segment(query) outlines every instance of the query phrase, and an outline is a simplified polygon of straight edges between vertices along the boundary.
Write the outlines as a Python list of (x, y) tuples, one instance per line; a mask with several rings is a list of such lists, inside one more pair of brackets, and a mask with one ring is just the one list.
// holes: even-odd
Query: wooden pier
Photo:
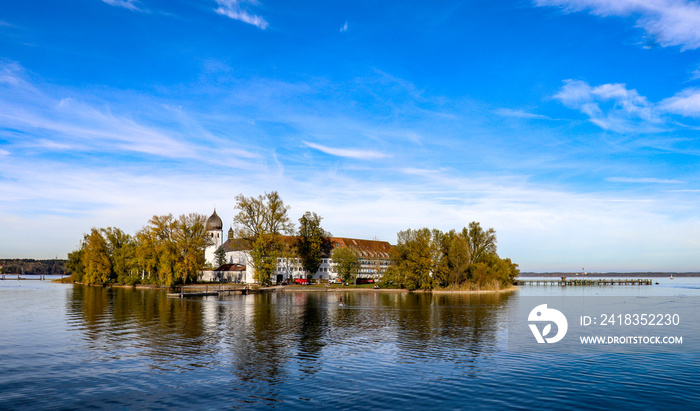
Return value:
[[(15, 274), (1, 274), (0, 276), (0, 280), (27, 281), (47, 281), (46, 276), (45, 274), (35, 275), (31, 275), (37, 278), (33, 278), (23, 277), (21, 275)], [(64, 278), (68, 276), (63, 276), (60, 278)]]
[(173, 292), (167, 293), (167, 297), (174, 298), (200, 297), (205, 296), (214, 296), (229, 295), (239, 293), (243, 295), (257, 291), (247, 286), (214, 285), (208, 286), (210, 285), (201, 286), (203, 285), (192, 285), (190, 286), (184, 286), (177, 288), (173, 288)]
[(570, 286), (593, 286), (600, 285), (598, 286), (609, 285), (652, 285), (654, 280), (648, 279), (632, 279), (628, 278), (614, 279), (595, 279), (591, 278), (585, 279), (571, 279), (564, 277), (560, 279), (538, 279), (516, 280), (516, 285), (547, 285)]

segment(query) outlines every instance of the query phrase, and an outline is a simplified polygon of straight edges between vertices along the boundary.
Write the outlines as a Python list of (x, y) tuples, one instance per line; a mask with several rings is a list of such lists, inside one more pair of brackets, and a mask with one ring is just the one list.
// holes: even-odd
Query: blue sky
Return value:
[(497, 230), (500, 255), (514, 259), (526, 271), (663, 271), (700, 271), (700, 143), (700, 4), (681, 0), (396, 1), (305, 2), (222, 0), (74, 0), (61, 2), (14, 0), (0, 2), (0, 257), (64, 258), (91, 227), (117, 226), (133, 234), (154, 214), (210, 213), (215, 205), (228, 228), (235, 214), (234, 197), (278, 190), (296, 221), (307, 209), (321, 214), (324, 227), (334, 235), (395, 241), (398, 230), (427, 226), (447, 230), (478, 221)]

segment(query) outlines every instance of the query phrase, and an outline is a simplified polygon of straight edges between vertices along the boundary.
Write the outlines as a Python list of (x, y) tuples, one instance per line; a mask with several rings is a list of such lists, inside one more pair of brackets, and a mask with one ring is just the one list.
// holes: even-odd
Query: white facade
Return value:
[[(228, 237), (224, 242), (221, 220), (215, 211), (207, 221), (207, 233), (213, 240), (212, 245), (206, 248), (205, 253), (206, 262), (215, 267), (217, 266), (215, 252), (219, 247), (223, 247), (225, 254), (225, 264), (239, 264), (247, 266), (241, 282), (254, 284), (254, 268), (249, 250), (247, 250), (245, 242), (233, 238), (233, 230), (229, 228)], [(365, 278), (380, 279), (390, 264), (390, 257), (389, 253), (392, 247), (388, 242), (337, 237), (330, 238), (333, 248), (340, 247), (352, 247), (359, 255), (360, 268), (358, 272), (358, 278)], [(307, 273), (303, 270), (300, 258), (279, 258), (276, 271), (271, 282), (284, 281), (292, 282), (296, 279), (307, 279)], [(335, 264), (330, 257), (322, 257), (322, 262), (318, 272), (311, 277), (316, 280), (338, 280), (338, 274), (335, 269)], [(288, 243), (293, 243), (293, 237), (285, 237)]]

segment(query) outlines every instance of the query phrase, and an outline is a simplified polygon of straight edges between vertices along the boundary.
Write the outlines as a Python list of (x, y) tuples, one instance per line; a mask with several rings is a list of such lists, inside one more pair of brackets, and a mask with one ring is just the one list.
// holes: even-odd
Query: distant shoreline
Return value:
[(547, 272), (543, 273), (529, 272), (521, 272), (518, 278), (527, 277), (585, 277), (633, 277), (637, 278), (642, 277), (668, 277), (672, 275), (675, 277), (700, 277), (700, 272), (673, 272), (669, 271), (667, 272), (632, 272), (628, 273), (612, 272), (587, 272), (585, 275), (580, 272)]

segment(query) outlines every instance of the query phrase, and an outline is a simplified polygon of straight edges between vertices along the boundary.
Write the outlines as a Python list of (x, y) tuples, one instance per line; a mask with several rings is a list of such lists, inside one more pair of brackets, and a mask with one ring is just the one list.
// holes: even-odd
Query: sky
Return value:
[(234, 220), (236, 195), (254, 196), (278, 190), (294, 222), (307, 210), (320, 214), (324, 228), (336, 236), (396, 241), (397, 231), (423, 227), (460, 230), (474, 220), (497, 231), (499, 256), (511, 258), (524, 271), (700, 271), (700, 2), (682, 0), (349, 1), (197, 0), (80, 0), (60, 1), (8, 0), (0, 2), (0, 258), (65, 258), (92, 227), (118, 227), (133, 235), (154, 215), (196, 213), (210, 215), (215, 207), (227, 230)]

